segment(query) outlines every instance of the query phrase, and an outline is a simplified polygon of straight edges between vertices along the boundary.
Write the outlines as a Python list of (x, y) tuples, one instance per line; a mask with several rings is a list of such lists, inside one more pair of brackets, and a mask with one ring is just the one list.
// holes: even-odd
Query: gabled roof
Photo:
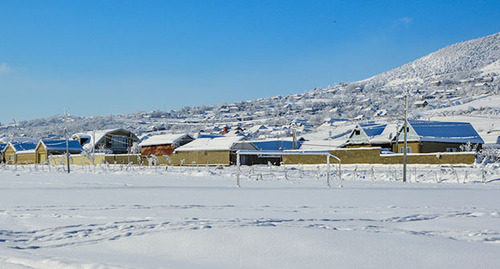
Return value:
[(330, 150), (335, 149), (340, 147), (344, 144), (341, 140), (337, 139), (338, 140), (315, 140), (305, 141), (301, 144), (300, 149), (301, 150)]
[[(372, 141), (374, 139), (381, 135), (384, 131), (387, 125), (388, 124), (368, 123), (363, 123), (357, 125), (352, 131), (347, 141), (347, 144), (370, 144)], [(356, 131), (359, 131), (359, 134), (356, 134)], [(381, 139), (377, 139), (378, 142)], [(390, 142), (390, 138), (389, 140), (386, 142)]]
[(384, 144), (391, 143), (397, 133), (398, 128), (397, 124), (387, 124), (383, 130), (382, 132), (377, 135), (370, 138), (370, 144)]
[[(273, 139), (269, 139), (267, 140), (263, 140), (249, 141), (259, 149), (257, 150), (289, 150), (293, 149), (293, 140), (285, 140)], [(297, 141), (297, 147), (300, 147), (302, 141)]]
[[(128, 130), (121, 128), (116, 128), (114, 129), (100, 130), (93, 132), (89, 132), (77, 133), (72, 135), (72, 139), (75, 139), (76, 137), (81, 138), (88, 138), (88, 141), (83, 146), (90, 147), (86, 145), (93, 145), (98, 144), (103, 140), (106, 135), (119, 131), (122, 131), (127, 132), (132, 134), (132, 138), (139, 140), (139, 138), (132, 132)], [(95, 143), (94, 140), (94, 136), (95, 138)]]
[(249, 134), (250, 133), (253, 133), (266, 130), (269, 129), (266, 126), (262, 125), (256, 125), (248, 129)]
[(224, 137), (223, 135), (219, 134), (215, 134), (209, 133), (201, 132), (197, 134), (197, 139), (204, 138), (211, 138)]
[[(66, 140), (52, 140), (44, 139), (39, 142), (44, 145), (47, 151), (56, 151), (61, 152), (66, 151)], [(80, 152), (84, 150), (77, 140), (68, 140), (68, 147), (69, 151), (73, 153), (76, 152)]]
[(0, 143), (0, 152), (2, 152), (5, 148), (5, 147), (8, 145), (4, 143)]
[[(10, 142), (7, 144), (11, 145), (16, 152), (25, 151), (34, 151), (37, 145), (37, 144), (30, 142)], [(4, 149), (5, 151), (5, 148)]]
[[(465, 143), (483, 144), (484, 142), (477, 132), (470, 123), (460, 122), (447, 122), (425, 121), (408, 120), (408, 123), (418, 137), (419, 141), (432, 142)], [(402, 138), (401, 132), (400, 134), (400, 142)]]
[(192, 139), (193, 141), (194, 139), (195, 138), (188, 134), (162, 134), (160, 135), (155, 135), (148, 138), (143, 141), (138, 145), (141, 146), (148, 146), (161, 145), (165, 145), (174, 144), (182, 139), (187, 137)]
[(367, 123), (363, 124), (359, 124), (359, 125), (363, 130), (368, 137), (372, 138), (381, 134), (383, 134), (382, 133), (387, 125), (385, 124), (370, 123)]
[(206, 138), (199, 138), (185, 145), (180, 147), (175, 150), (176, 152), (189, 151), (217, 150), (222, 150), (247, 149), (258, 149), (250, 143), (243, 141), (244, 137), (238, 136), (234, 136), (232, 137), (228, 137)]

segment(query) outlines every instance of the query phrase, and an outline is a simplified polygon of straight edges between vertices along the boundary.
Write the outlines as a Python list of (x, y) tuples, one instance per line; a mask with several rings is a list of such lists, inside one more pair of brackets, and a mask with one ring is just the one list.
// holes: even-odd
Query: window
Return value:
[[(411, 153), (411, 147), (407, 147), (407, 148), (406, 152), (409, 153)], [(404, 147), (400, 147), (400, 153), (404, 153)]]
[(447, 147), (446, 150), (446, 152), (457, 152), (457, 148), (451, 147)]
[(128, 144), (128, 137), (124, 136), (112, 136), (111, 140), (111, 144), (112, 148), (127, 148)]
[(360, 130), (355, 130), (354, 133), (356, 135), (360, 135)]

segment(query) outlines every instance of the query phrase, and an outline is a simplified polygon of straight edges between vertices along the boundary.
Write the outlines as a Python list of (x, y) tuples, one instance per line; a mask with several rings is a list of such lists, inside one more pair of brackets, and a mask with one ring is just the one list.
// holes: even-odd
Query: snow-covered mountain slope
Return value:
[[(285, 96), (276, 96), (247, 101), (184, 108), (170, 111), (135, 112), (131, 114), (96, 117), (68, 117), (66, 124), (70, 133), (119, 127), (132, 130), (139, 134), (150, 131), (159, 130), (196, 133), (201, 130), (208, 132), (219, 129), (223, 126), (239, 126), (247, 130), (254, 126), (265, 125), (270, 128), (258, 135), (262, 137), (280, 137), (291, 136), (293, 131), (300, 135), (323, 130), (324, 134), (329, 134), (328, 126), (335, 128), (333, 122), (339, 119), (350, 121), (373, 121), (394, 122), (402, 118), (405, 92), (409, 92), (409, 113), (412, 118), (428, 118), (432, 115), (440, 116), (458, 113), (462, 116), (473, 115), (483, 115), (496, 116), (500, 115), (498, 101), (487, 101), (491, 96), (500, 95), (500, 32), (492, 35), (451, 45), (407, 64), (376, 76), (360, 81), (331, 85), (325, 88), (318, 88), (302, 93)], [(39, 119), (4, 125), (0, 125), (0, 137), (24, 135), (35, 137), (44, 137), (50, 134), (63, 135), (63, 116), (58, 115), (45, 119)], [(481, 108), (456, 110), (465, 104), (482, 100)]]
[(407, 64), (363, 81), (361, 83), (372, 84), (382, 86), (395, 86), (407, 84), (418, 85), (433, 82), (448, 80), (455, 83), (461, 80), (476, 79), (476, 81), (488, 80), (495, 76), (497, 79), (500, 74), (500, 33), (496, 33), (488, 36), (451, 45), (437, 51)]

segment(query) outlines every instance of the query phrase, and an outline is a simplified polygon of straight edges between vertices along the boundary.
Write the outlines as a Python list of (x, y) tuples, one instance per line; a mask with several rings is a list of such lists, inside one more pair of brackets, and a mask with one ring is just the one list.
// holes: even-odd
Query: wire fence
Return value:
[[(500, 166), (494, 165), (455, 166), (451, 165), (407, 165), (407, 182), (414, 183), (489, 183), (500, 182)], [(148, 166), (129, 164), (100, 164), (96, 165), (71, 165), (71, 173), (83, 173), (87, 174), (102, 173), (125, 173), (135, 175), (145, 175), (154, 174), (161, 175), (200, 176), (207, 177), (207, 176), (235, 178), (237, 171), (235, 166), (212, 165), (182, 166)], [(326, 165), (284, 165), (280, 166), (268, 165), (240, 166), (240, 175), (242, 179), (257, 181), (275, 181), (283, 180), (299, 182), (305, 180), (315, 180), (322, 181), (326, 178), (327, 170)], [(337, 180), (340, 178), (344, 181), (376, 181), (403, 182), (403, 176), (402, 165), (343, 165), (341, 170), (335, 169), (330, 169), (330, 178)], [(29, 173), (67, 173), (66, 165), (49, 165), (43, 164), (21, 165), (9, 165), (1, 164), (0, 172)]]

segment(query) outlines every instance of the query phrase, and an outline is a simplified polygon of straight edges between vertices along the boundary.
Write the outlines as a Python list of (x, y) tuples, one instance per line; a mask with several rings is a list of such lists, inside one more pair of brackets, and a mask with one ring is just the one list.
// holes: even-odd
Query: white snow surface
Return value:
[(118, 166), (74, 167), (71, 174), (64, 173), (61, 167), (33, 166), (0, 167), (0, 268), (291, 268), (500, 268), (500, 173), (498, 167), (489, 167), (483, 181), (480, 167), (409, 166), (410, 183), (401, 183), (399, 166), (347, 166), (343, 168), (344, 187), (339, 187), (338, 174), (332, 174), (334, 188), (325, 188), (324, 166), (291, 167), (243, 167), (241, 188), (235, 187), (235, 168), (195, 167), (136, 167)]
[(188, 134), (183, 133), (181, 134), (163, 134), (151, 136), (146, 139), (139, 144), (140, 146), (144, 146), (161, 145), (173, 144), (177, 142), (184, 137), (190, 135)]

